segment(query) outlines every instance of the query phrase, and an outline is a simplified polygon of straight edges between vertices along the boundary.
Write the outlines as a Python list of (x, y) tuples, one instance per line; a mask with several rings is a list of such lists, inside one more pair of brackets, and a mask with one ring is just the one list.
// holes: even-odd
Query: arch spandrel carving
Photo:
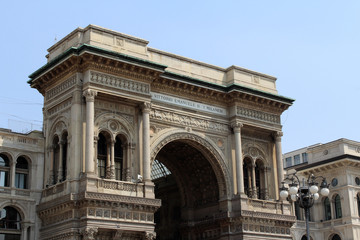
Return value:
[(60, 117), (54, 120), (52, 124), (50, 124), (51, 127), (49, 132), (48, 133), (48, 139), (51, 139), (49, 143), (48, 141), (48, 144), (52, 144), (53, 139), (56, 135), (60, 139), (64, 132), (69, 132), (69, 122), (68, 118), (64, 117), (65, 116), (60, 116)]
[(270, 162), (271, 156), (271, 154), (266, 151), (260, 144), (253, 142), (248, 142), (246, 140), (243, 146), (243, 157), (246, 158), (252, 159), (253, 162), (251, 163), (255, 164), (255, 161), (258, 159), (262, 160), (264, 162), (265, 166), (270, 167), (271, 165), (271, 160)]
[(176, 140), (184, 141), (193, 147), (199, 150), (206, 158), (209, 162), (212, 167), (216, 177), (219, 185), (219, 189), (220, 199), (228, 198), (231, 196), (231, 192), (232, 186), (230, 181), (231, 177), (229, 173), (230, 171), (226, 164), (225, 157), (220, 149), (218, 149), (214, 142), (204, 135), (199, 134), (194, 132), (188, 132), (181, 129), (164, 129), (157, 134), (152, 140), (150, 144), (151, 152), (151, 164), (155, 159), (155, 158), (162, 148), (167, 144)]
[(114, 140), (116, 136), (120, 134), (125, 136), (128, 140), (130, 143), (134, 139), (135, 133), (134, 127), (128, 122), (126, 118), (124, 118), (120, 115), (115, 115), (112, 113), (104, 113), (97, 117), (95, 121), (95, 127), (94, 132), (95, 130), (95, 136), (97, 136), (101, 131), (105, 131), (112, 134), (112, 139)]

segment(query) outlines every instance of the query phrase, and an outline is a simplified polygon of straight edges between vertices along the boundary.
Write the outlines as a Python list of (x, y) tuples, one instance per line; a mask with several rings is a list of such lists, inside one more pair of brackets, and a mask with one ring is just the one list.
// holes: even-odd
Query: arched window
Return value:
[(16, 166), (15, 182), (15, 186), (16, 188), (27, 189), (28, 187), (28, 180), (29, 168), (28, 161), (22, 156), (21, 156), (17, 159)]
[(9, 159), (6, 155), (2, 154), (0, 154), (0, 187), (9, 187), (9, 178), (10, 166)]
[(360, 218), (360, 197), (358, 192), (357, 197), (357, 201), (358, 211), (358, 215)]
[(106, 171), (107, 165), (106, 167), (107, 157), (107, 141), (104, 135), (105, 134), (100, 133), (99, 136), (97, 144), (98, 148), (97, 149), (97, 156), (98, 172), (98, 176), (101, 178), (105, 178), (106, 176)]
[(60, 177), (60, 181), (64, 181), (66, 179), (67, 173), (67, 153), (68, 149), (67, 148), (68, 144), (67, 140), (68, 136), (68, 134), (66, 131), (62, 136), (61, 146), (60, 150), (62, 151), (60, 155), (61, 155), (62, 159), (60, 159), (59, 173)]
[(256, 161), (255, 168), (255, 181), (257, 196), (258, 199), (263, 199), (263, 189), (261, 187), (261, 172), (260, 165), (259, 161)]
[(53, 140), (53, 160), (52, 164), (53, 170), (52, 168), (53, 174), (52, 184), (56, 184), (58, 180), (59, 174), (58, 170), (60, 154), (59, 139), (58, 135), (57, 137), (56, 135)]
[(247, 159), (244, 159), (243, 168), (243, 172), (244, 178), (243, 176), (244, 184), (244, 190), (245, 194), (249, 197), (251, 197), (252, 192), (251, 191), (251, 160)]
[(333, 240), (341, 240), (340, 236), (337, 234), (333, 235), (334, 236), (330, 239)]
[(255, 171), (255, 182), (257, 193), (257, 198), (260, 199), (264, 199), (262, 200), (268, 199), (268, 194), (266, 176), (266, 169), (262, 160), (258, 159), (256, 160)]
[(115, 160), (114, 158), (115, 164), (115, 179), (118, 180), (124, 180), (122, 179), (123, 165), (123, 144), (119, 136), (116, 137), (115, 148)]
[(335, 209), (335, 215), (336, 219), (337, 219), (342, 217), (341, 202), (340, 195), (337, 194), (334, 199)]
[(325, 220), (331, 220), (331, 210), (330, 201), (328, 197), (327, 196), (324, 200), (324, 208)]
[(1, 213), (0, 224), (0, 229), (15, 229), (20, 230), (20, 226), (21, 220), (20, 215), (17, 210), (11, 207), (6, 207), (2, 209), (1, 208), (0, 215)]

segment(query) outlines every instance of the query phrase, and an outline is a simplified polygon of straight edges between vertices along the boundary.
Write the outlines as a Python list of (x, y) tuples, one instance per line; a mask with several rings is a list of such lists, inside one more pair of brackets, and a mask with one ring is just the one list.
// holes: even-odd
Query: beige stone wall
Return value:
[(276, 78), (271, 76), (235, 66), (231, 66), (227, 68), (223, 68), (166, 52), (148, 47), (148, 41), (93, 25), (90, 25), (85, 28), (78, 28), (50, 48), (49, 47), (48, 61), (52, 60), (72, 47), (78, 47), (82, 44), (87, 44), (108, 50), (132, 56), (161, 64), (167, 66), (166, 70), (172, 72), (209, 82), (225, 86), (234, 84), (248, 87), (275, 94), (277, 94), (276, 86), (275, 82)]
[[(28, 134), (15, 133), (5, 129), (0, 129), (0, 153), (8, 156), (10, 163), (10, 169), (9, 173), (10, 183), (9, 187), (0, 187), (0, 209), (7, 207), (13, 207), (18, 211), (21, 217), (21, 227), (20, 231), (23, 237), (25, 233), (29, 232), (30, 240), (37, 239), (39, 238), (40, 221), (36, 213), (36, 205), (39, 204), (43, 187), (44, 159), (44, 140), (42, 132), (35, 131)], [(28, 187), (25, 189), (16, 188), (14, 181), (15, 166), (18, 157), (24, 157), (28, 162), (29, 171), (28, 169), (27, 183)], [(0, 229), (0, 233), (5, 231)]]

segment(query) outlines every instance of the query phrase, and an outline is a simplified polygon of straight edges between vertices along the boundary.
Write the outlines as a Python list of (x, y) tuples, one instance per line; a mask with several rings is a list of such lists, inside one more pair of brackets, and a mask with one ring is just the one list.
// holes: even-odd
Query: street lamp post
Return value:
[[(303, 178), (301, 183), (296, 173), (292, 173), (285, 178), (282, 182), (282, 186), (280, 189), (280, 198), (283, 200), (287, 199), (290, 195), (290, 201), (298, 203), (300, 207), (304, 209), (305, 213), (306, 222), (306, 226), (307, 240), (310, 240), (309, 227), (309, 210), (313, 205), (315, 200), (319, 199), (319, 191), (317, 179), (321, 178), (322, 180), (320, 186), (320, 194), (325, 197), (329, 195), (329, 186), (326, 181), (326, 178), (321, 176), (315, 177), (313, 174), (309, 175), (308, 179)], [(288, 185), (289, 189), (285, 187), (286, 182), (291, 182)]]

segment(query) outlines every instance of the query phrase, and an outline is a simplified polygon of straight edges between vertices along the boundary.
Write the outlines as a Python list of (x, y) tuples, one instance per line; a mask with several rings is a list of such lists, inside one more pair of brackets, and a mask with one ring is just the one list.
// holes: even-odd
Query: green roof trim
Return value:
[(93, 53), (106, 54), (106, 55), (118, 58), (120, 60), (124, 60), (124, 61), (140, 65), (153, 68), (156, 70), (163, 72), (167, 66), (150, 61), (139, 58), (124, 54), (112, 51), (86, 44), (82, 44), (81, 46), (77, 47), (72, 47), (67, 50), (63, 53), (59, 55), (49, 62), (37, 70), (33, 73), (29, 75), (30, 80), (28, 80), (28, 83), (31, 84), (33, 80), (55, 65), (72, 55), (81, 55), (84, 51), (88, 51)]
[(287, 104), (291, 104), (296, 100), (287, 97), (275, 94), (260, 90), (244, 86), (237, 84), (232, 84), (227, 86), (209, 82), (195, 78), (183, 75), (168, 71), (166, 71), (160, 76), (164, 77), (173, 78), (185, 82), (193, 84), (196, 83), (199, 85), (225, 92), (229, 92), (234, 90), (236, 91), (240, 91), (272, 99), (287, 103)]
[(68, 57), (74, 55), (78, 56), (87, 51), (92, 53), (105, 55), (117, 58), (123, 61), (139, 65), (152, 68), (158, 71), (162, 72), (161, 76), (167, 78), (171, 78), (192, 84), (196, 84), (216, 90), (225, 92), (236, 91), (240, 91), (272, 99), (283, 102), (288, 104), (292, 104), (295, 100), (290, 98), (279, 95), (256, 89), (244, 86), (237, 84), (232, 84), (227, 86), (206, 81), (188, 76), (175, 73), (170, 71), (166, 71), (167, 66), (162, 64), (120, 53), (112, 51), (98, 47), (86, 44), (83, 44), (78, 47), (71, 47), (37, 70), (29, 75), (30, 80), (26, 81), (31, 85), (35, 79)]

